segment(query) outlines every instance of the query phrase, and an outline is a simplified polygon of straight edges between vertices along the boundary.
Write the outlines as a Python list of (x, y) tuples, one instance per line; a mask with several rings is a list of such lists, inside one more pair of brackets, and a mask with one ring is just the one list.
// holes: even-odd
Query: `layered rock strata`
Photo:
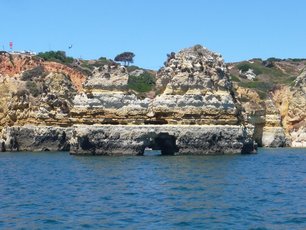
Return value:
[(266, 114), (265, 115), (265, 126), (263, 127), (262, 140), (262, 145), (265, 147), (282, 147), (286, 146), (286, 138), (284, 130), (281, 123), (281, 117), (278, 110), (271, 99), (265, 101)]
[(226, 67), (220, 55), (211, 52), (200, 46), (196, 46), (191, 48), (183, 50), (169, 57), (165, 67), (160, 70), (156, 76), (156, 90), (159, 94), (154, 98), (139, 98), (128, 89), (128, 74), (125, 68), (121, 66), (106, 66), (97, 70), (84, 84), (85, 93), (77, 95), (74, 99), (74, 107), (71, 111), (73, 122), (91, 124), (99, 123), (106, 124), (174, 124), (221, 125), (238, 125), (241, 123), (233, 92), (232, 86), (228, 76)]
[[(233, 88), (225, 65), (221, 56), (212, 52), (198, 45), (170, 55), (164, 67), (159, 70), (155, 77), (156, 82), (153, 96), (141, 96), (129, 88), (129, 75), (137, 76), (139, 70), (130, 73), (127, 68), (112, 62), (107, 62), (104, 66), (96, 67), (90, 76), (85, 79), (83, 75), (79, 80), (72, 77), (70, 72), (59, 64), (52, 64), (41, 63), (47, 74), (42, 73), (26, 81), (18, 81), (21, 87), (16, 87), (12, 102), (4, 101), (3, 103), (17, 109), (12, 110), (8, 108), (3, 117), (5, 125), (9, 122), (12, 127), (6, 127), (3, 131), (3, 147), (7, 150), (31, 151), (38, 150), (65, 150), (70, 143), (70, 153), (77, 154), (117, 155), (121, 154), (142, 155), (144, 147), (160, 148), (164, 154), (224, 154), (253, 152), (255, 147), (245, 126), (239, 103), (235, 97)], [(19, 125), (34, 124), (38, 128), (18, 127)], [(73, 129), (73, 136), (69, 138), (71, 136), (67, 130)], [(55, 126), (69, 127), (71, 128), (55, 128)], [(73, 126), (78, 124), (91, 126)], [(51, 140), (55, 143), (52, 147)], [(36, 94), (37, 90), (42, 94)]]
[(273, 92), (273, 99), (280, 113), (282, 120), (282, 124), (292, 147), (306, 147), (306, 137), (305, 133), (306, 129), (306, 68), (297, 78), (294, 83), (294, 86), (289, 87), (287, 86), (280, 87)]
[(237, 98), (241, 101), (243, 112), (242, 112), (245, 122), (249, 124), (249, 129), (253, 130), (253, 138), (257, 143), (261, 147), (283, 147), (288, 145), (287, 140), (284, 129), (281, 122), (281, 117), (278, 109), (275, 104), (271, 99), (261, 100), (259, 96), (255, 90), (246, 88), (236, 87)]

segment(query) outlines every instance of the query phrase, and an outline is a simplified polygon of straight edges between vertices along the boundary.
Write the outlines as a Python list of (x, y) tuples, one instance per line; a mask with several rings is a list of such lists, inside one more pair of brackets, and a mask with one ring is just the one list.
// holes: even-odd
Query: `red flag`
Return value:
[(11, 42), (13, 41), (9, 42), (10, 49), (14, 48), (13, 47), (13, 42)]

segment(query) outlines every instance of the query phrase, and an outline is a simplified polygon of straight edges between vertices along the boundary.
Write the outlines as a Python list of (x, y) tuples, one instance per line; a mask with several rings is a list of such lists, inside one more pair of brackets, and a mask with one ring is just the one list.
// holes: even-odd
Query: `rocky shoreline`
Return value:
[[(252, 89), (244, 88), (231, 80), (236, 67), (229, 66), (231, 73), (220, 55), (212, 52), (198, 45), (169, 55), (164, 67), (157, 72), (136, 68), (128, 68), (109, 60), (88, 62), (67, 65), (41, 60), (36, 57), (16, 55), (4, 53), (0, 55), (0, 92), (2, 109), (0, 111), (0, 151), (68, 151), (75, 155), (143, 155), (145, 148), (159, 150), (166, 155), (177, 155), (236, 154), (256, 152), (257, 146), (274, 147), (294, 146), (306, 147), (305, 126), (305, 71), (296, 78), (294, 87), (275, 90), (263, 100), (258, 93)], [(253, 74), (250, 81), (256, 80), (256, 74), (248, 69), (247, 75)], [(139, 91), (135, 90), (135, 83), (143, 85), (138, 85)], [(139, 83), (130, 81), (137, 79)], [(299, 95), (298, 100), (294, 95)], [(284, 98), (291, 100), (286, 102)]]
[(6, 136), (6, 140), (1, 140), (2, 151), (30, 151), (34, 152), (45, 151), (68, 151), (74, 155), (143, 155), (145, 148), (150, 148), (154, 150), (161, 150), (162, 155), (203, 155), (226, 154), (237, 154), (252, 153), (256, 152), (252, 140), (247, 138), (247, 134), (243, 128), (238, 126), (216, 126), (166, 125), (168, 126), (160, 125), (116, 125), (102, 125), (98, 126), (84, 125), (79, 125), (67, 128), (50, 126), (32, 126), (10, 127), (5, 129), (2, 133)]

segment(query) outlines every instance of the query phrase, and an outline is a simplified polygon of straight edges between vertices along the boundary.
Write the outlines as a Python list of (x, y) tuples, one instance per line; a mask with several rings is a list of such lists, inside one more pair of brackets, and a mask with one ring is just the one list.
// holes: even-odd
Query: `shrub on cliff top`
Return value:
[(67, 57), (65, 52), (63, 51), (50, 51), (46, 52), (41, 52), (37, 54), (37, 56), (42, 58), (46, 61), (52, 61), (59, 62), (65, 64), (70, 64), (72, 63), (74, 59), (71, 57)]
[(246, 72), (250, 69), (252, 69), (255, 74), (258, 75), (263, 73), (262, 67), (259, 65), (254, 63), (254, 64), (246, 62), (245, 62), (238, 64), (237, 67), (240, 71), (245, 72)]
[(238, 77), (234, 75), (230, 75), (232, 81), (236, 82), (240, 82), (241, 81)]
[(130, 75), (128, 81), (128, 85), (129, 89), (136, 90), (134, 91), (141, 92), (148, 92), (152, 90), (155, 84), (155, 80), (153, 76), (149, 73), (148, 72), (144, 72), (144, 73), (137, 76)]
[(20, 79), (24, 81), (32, 80), (41, 76), (44, 77), (46, 74), (46, 72), (45, 72), (43, 67), (42, 66), (38, 66), (34, 68), (26, 71), (22, 74)]
[(140, 69), (140, 67), (133, 65), (125, 67), (127, 68), (128, 72), (133, 72), (135, 70)]
[(32, 81), (27, 81), (26, 83), (26, 87), (27, 89), (30, 93), (31, 94), (35, 97), (36, 97), (41, 93), (36, 83)]

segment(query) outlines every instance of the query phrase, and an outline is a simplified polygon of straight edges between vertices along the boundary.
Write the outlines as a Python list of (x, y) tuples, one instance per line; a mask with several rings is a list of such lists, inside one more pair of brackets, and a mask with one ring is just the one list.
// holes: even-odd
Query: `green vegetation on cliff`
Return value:
[(129, 89), (136, 90), (134, 91), (141, 92), (148, 92), (152, 90), (155, 84), (155, 80), (153, 76), (149, 73), (148, 72), (144, 72), (144, 73), (139, 75), (139, 76), (130, 75), (128, 81), (128, 85)]
[(26, 83), (26, 87), (27, 89), (30, 93), (31, 94), (35, 97), (36, 97), (41, 93), (37, 85), (34, 81), (27, 81)]
[[(257, 59), (253, 59), (249, 61), (245, 61), (231, 64), (230, 72), (232, 81), (237, 83), (240, 87), (255, 89), (263, 100), (267, 97), (269, 91), (273, 90), (275, 86), (280, 85), (290, 85), (295, 80), (297, 75), (299, 75), (299, 69), (302, 69), (305, 65), (305, 59), (286, 59), (270, 58), (266, 60)], [(247, 77), (248, 73), (246, 72), (251, 69), (251, 73), (254, 73), (254, 78), (253, 80)]]
[(46, 73), (43, 67), (42, 66), (38, 66), (34, 68), (23, 72), (21, 76), (21, 80), (25, 81), (32, 80), (41, 76), (45, 76), (46, 74)]
[(70, 64), (72, 63), (74, 59), (71, 57), (67, 57), (65, 52), (63, 51), (50, 51), (46, 52), (41, 52), (36, 55), (46, 61), (53, 61), (65, 64)]

